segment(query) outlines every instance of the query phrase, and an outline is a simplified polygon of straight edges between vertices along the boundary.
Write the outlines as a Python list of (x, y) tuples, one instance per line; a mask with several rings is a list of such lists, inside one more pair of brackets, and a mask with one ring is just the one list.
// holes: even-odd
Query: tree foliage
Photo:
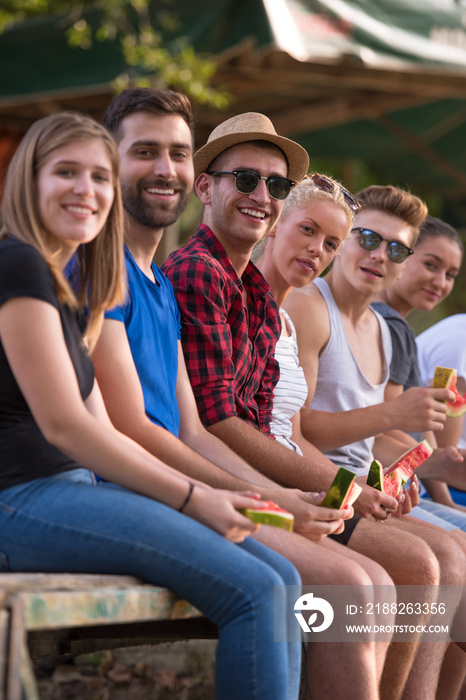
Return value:
[(216, 70), (215, 62), (196, 53), (185, 39), (179, 38), (168, 46), (164, 45), (163, 36), (164, 30), (176, 34), (177, 18), (170, 0), (160, 0), (156, 3), (150, 0), (81, 0), (70, 7), (70, 0), (0, 0), (0, 33), (18, 23), (42, 16), (56, 16), (66, 34), (68, 44), (77, 50), (88, 50), (95, 41), (119, 41), (127, 67), (126, 71), (115, 79), (116, 90), (135, 85), (141, 86), (170, 87), (184, 92), (200, 103), (209, 104), (220, 109), (228, 106), (229, 96), (225, 89), (212, 87), (210, 81)]

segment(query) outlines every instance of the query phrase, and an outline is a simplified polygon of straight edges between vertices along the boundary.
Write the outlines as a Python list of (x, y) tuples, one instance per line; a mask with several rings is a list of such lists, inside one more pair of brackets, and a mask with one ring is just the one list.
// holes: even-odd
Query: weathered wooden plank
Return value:
[(51, 629), (102, 624), (110, 624), (139, 621), (183, 618), (201, 614), (195, 608), (185, 601), (179, 600), (172, 592), (163, 588), (142, 586), (136, 588), (118, 589), (114, 588), (82, 591), (69, 591), (53, 590), (41, 592), (32, 592), (18, 593), (24, 603), (25, 626), (27, 630)]
[(181, 618), (201, 615), (198, 611), (186, 601), (178, 599), (176, 595), (164, 588), (145, 584), (133, 577), (126, 576), (75, 575), (69, 574), (0, 574), (0, 591), (19, 594), (24, 602), (25, 610), (25, 623), (28, 630), (111, 623), (116, 622), (130, 622), (138, 620)]

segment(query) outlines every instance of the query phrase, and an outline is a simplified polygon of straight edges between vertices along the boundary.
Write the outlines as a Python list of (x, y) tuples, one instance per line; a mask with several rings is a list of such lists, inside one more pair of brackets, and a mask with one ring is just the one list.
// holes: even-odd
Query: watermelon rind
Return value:
[(447, 402), (447, 411), (446, 416), (455, 418), (462, 416), (466, 411), (466, 395), (461, 396), (455, 388), (456, 401), (452, 402)]
[(406, 483), (411, 477), (415, 469), (418, 467), (432, 454), (433, 450), (428, 441), (424, 439), (412, 448), (407, 451), (387, 469), (384, 476), (388, 476), (398, 468), (403, 483)]
[(278, 512), (275, 510), (272, 511), (264, 509), (241, 509), (240, 512), (251, 520), (256, 523), (274, 526), (293, 532), (294, 518), (292, 514), (285, 511)]
[(466, 393), (462, 397), (459, 393), (456, 386), (457, 378), (457, 370), (440, 366), (436, 366), (433, 381), (433, 388), (446, 388), (452, 391), (455, 395), (455, 401), (446, 401), (447, 407), (447, 417), (458, 417), (462, 415), (466, 412)]
[(324, 507), (339, 509), (345, 506), (350, 505), (354, 502), (359, 495), (362, 489), (358, 485), (353, 483), (355, 478), (355, 474), (344, 467), (340, 467), (332, 483), (320, 505)]
[(384, 474), (382, 464), (377, 460), (373, 460), (367, 478), (367, 484), (378, 490), (394, 497), (400, 492), (403, 481), (399, 469), (394, 470), (388, 474)]
[(345, 508), (352, 505), (358, 498), (362, 491), (362, 487), (357, 484), (353, 482), (347, 495), (341, 507)]
[(383, 492), (382, 482), (383, 484), (383, 469), (382, 465), (379, 460), (374, 459), (370, 467), (369, 472), (367, 478), (367, 484)]

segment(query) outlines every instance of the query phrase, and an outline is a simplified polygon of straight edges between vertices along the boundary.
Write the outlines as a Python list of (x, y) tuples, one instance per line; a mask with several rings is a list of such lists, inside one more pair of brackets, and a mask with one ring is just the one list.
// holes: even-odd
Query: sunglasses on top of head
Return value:
[(319, 190), (329, 193), (333, 193), (335, 189), (339, 189), (346, 203), (353, 212), (358, 212), (361, 208), (361, 206), (355, 197), (345, 188), (339, 183), (326, 176), (315, 173), (305, 175), (305, 179), (310, 179)]
[(274, 175), (267, 177), (261, 176), (254, 171), (246, 170), (237, 170), (233, 171), (207, 171), (208, 175), (218, 176), (225, 175), (233, 175), (235, 178), (235, 186), (238, 192), (242, 194), (250, 194), (256, 189), (261, 179), (265, 181), (268, 191), (271, 197), (278, 200), (283, 200), (287, 198), (291, 190), (296, 184), (296, 182), (283, 176)]
[(384, 238), (376, 232), (362, 227), (354, 227), (351, 232), (356, 232), (360, 235), (358, 241), (361, 248), (368, 251), (372, 251), (378, 248), (382, 242), (387, 242), (386, 251), (387, 257), (389, 261), (399, 264), (405, 261), (408, 256), (414, 253), (412, 249), (402, 243), (395, 241), (391, 241)]

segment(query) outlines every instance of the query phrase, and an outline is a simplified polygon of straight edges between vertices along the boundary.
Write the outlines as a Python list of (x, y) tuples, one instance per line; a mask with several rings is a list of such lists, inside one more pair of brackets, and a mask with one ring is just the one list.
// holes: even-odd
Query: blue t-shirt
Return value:
[(179, 432), (179, 415), (176, 394), (176, 387), (178, 367), (178, 341), (181, 331), (180, 316), (171, 284), (158, 267), (152, 263), (152, 269), (156, 282), (152, 281), (141, 271), (128, 249), (124, 247), (128, 279), (128, 293), (125, 304), (106, 312), (104, 317), (124, 322), (133, 358), (140, 380), (143, 392), (146, 413), (149, 418), (176, 436)]

